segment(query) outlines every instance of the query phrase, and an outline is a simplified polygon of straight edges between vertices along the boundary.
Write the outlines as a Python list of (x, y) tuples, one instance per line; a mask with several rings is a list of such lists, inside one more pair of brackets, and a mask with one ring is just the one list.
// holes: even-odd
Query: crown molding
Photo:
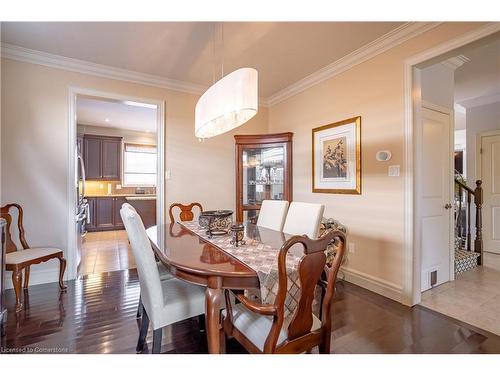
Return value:
[(440, 25), (440, 22), (408, 22), (345, 56), (289, 86), (279, 91), (267, 98), (268, 105), (272, 106), (281, 102), (301, 92), (360, 64), (406, 41), (430, 30)]
[(1, 57), (5, 58), (70, 71), (129, 82), (157, 87), (199, 95), (203, 93), (207, 87), (192, 83), (170, 79), (150, 74), (142, 73), (81, 60), (30, 49), (6, 43), (1, 43)]
[(465, 99), (458, 102), (454, 105), (459, 105), (465, 109), (463, 110), (481, 106), (500, 102), (500, 92), (492, 92), (494, 93), (490, 93), (472, 98)]
[(464, 55), (457, 55), (459, 56), (452, 57), (440, 63), (443, 65), (448, 68), (452, 70), (455, 70), (460, 67), (466, 63), (470, 61), (470, 59)]

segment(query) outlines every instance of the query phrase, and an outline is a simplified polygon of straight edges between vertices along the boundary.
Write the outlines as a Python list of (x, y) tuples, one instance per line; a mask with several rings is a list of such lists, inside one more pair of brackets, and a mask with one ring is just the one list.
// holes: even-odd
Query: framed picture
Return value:
[(313, 192), (322, 193), (347, 194), (361, 194), (361, 116), (353, 118), (319, 127), (312, 130), (312, 188)]

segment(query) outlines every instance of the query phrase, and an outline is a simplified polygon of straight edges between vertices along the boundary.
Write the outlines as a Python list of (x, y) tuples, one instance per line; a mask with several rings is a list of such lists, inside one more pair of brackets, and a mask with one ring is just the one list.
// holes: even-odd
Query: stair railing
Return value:
[[(482, 227), (482, 206), (483, 198), (482, 181), (477, 179), (475, 190), (469, 187), (461, 180), (455, 177), (455, 184), (458, 189), (458, 219), (462, 214), (462, 205), (464, 194), (466, 194), (467, 203), (466, 204), (466, 223), (467, 227), (466, 232), (466, 251), (472, 251), (471, 246), (471, 204), (473, 200), (475, 207), (475, 232), (474, 247), (473, 251), (480, 255), (477, 259), (478, 265), (482, 265), (483, 261), (483, 250)], [(460, 226), (460, 220), (457, 220), (457, 226)]]

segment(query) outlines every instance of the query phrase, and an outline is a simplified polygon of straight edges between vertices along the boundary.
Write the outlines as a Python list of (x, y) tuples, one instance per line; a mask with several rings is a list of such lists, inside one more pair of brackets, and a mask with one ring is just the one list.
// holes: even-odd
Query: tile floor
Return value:
[(441, 285), (423, 293), (421, 305), (479, 328), (500, 335), (500, 270), (489, 266), (482, 266), (458, 275), (456, 280)]
[(89, 232), (85, 237), (82, 250), (82, 260), (79, 269), (79, 275), (85, 275), (114, 271), (131, 269), (136, 267), (135, 261), (129, 244), (127, 235), (125, 230), (119, 230), (117, 231)]

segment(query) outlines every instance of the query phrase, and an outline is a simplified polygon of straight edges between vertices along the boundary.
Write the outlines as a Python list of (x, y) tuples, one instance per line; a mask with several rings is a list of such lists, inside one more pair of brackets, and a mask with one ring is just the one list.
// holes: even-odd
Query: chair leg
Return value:
[(141, 296), (140, 294), (139, 299), (138, 306), (136, 316), (136, 318), (140, 318), (143, 313), (143, 308)]
[(30, 266), (27, 266), (25, 269), (24, 287), (24, 289), (28, 289), (29, 284), (30, 272)]
[(323, 335), (323, 339), (319, 346), (319, 353), (322, 354), (330, 354), (331, 335), (331, 331), (329, 329), (327, 330), (328, 334)]
[(21, 297), (22, 281), (22, 270), (16, 270), (12, 272), (12, 282), (14, 287), (16, 299), (15, 311), (19, 313), (22, 309)]
[(199, 330), (200, 332), (204, 332), (206, 331), (205, 316), (204, 314), (200, 315), (199, 314), (198, 319)]
[(136, 349), (136, 352), (139, 353), (143, 350), (148, 330), (149, 326), (149, 318), (146, 312), (144, 311), (142, 315), (141, 327), (140, 329), (138, 341)]
[(67, 289), (66, 285), (64, 283), (64, 274), (66, 266), (66, 260), (64, 257), (60, 256), (59, 259), (60, 263), (59, 278), (59, 283), (60, 289), (64, 291), (65, 290)]
[(160, 328), (153, 331), (153, 341), (152, 354), (159, 354), (161, 349), (162, 335), (162, 328)]

